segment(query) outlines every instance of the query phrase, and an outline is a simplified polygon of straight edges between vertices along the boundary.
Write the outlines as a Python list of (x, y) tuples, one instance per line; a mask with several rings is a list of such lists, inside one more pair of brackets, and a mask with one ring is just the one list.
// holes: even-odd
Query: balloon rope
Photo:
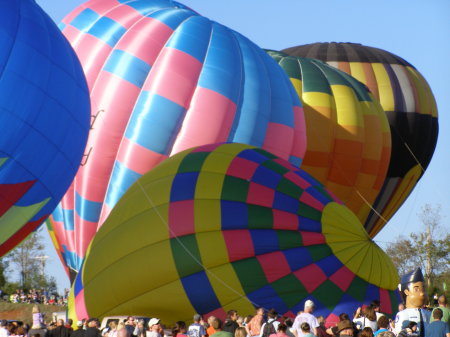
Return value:
[[(208, 273), (224, 286), (233, 292), (241, 298), (247, 297), (246, 295), (241, 293), (237, 290), (232, 287), (225, 282), (213, 272), (205, 266), (202, 262), (197, 259), (176, 235), (173, 235), (180, 245), (192, 259)], [(140, 180), (137, 180), (137, 183), (148, 201), (150, 205), (155, 211), (161, 220), (166, 226), (171, 234), (175, 234), (170, 228), (169, 224), (167, 223), (158, 210), (152, 200), (143, 187), (140, 182)], [(257, 306), (257, 304), (247, 298), (247, 300), (255, 306)], [(222, 306), (227, 304), (221, 304)]]

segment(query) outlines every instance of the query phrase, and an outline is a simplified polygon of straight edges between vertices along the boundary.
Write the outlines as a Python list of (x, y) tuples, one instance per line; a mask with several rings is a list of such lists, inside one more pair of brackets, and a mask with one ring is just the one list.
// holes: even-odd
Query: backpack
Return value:
[(265, 325), (263, 331), (262, 337), (268, 337), (272, 334), (276, 334), (276, 330), (273, 324), (276, 321), (272, 321), (269, 323), (268, 321)]

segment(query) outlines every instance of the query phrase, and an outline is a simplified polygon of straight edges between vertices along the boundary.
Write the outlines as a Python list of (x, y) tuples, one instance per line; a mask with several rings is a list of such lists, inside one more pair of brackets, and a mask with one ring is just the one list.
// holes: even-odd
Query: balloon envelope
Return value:
[(364, 222), (368, 216), (372, 206), (383, 185), (389, 164), (391, 148), (391, 139), (389, 126), (385, 113), (381, 106), (364, 85), (347, 74), (318, 60), (291, 56), (277, 51), (267, 51), (270, 56), (276, 60), (289, 77), (301, 100), (304, 108), (307, 136), (307, 150), (301, 167), (324, 185), (331, 191)]
[(301, 164), (306, 144), (303, 111), (299, 100), (286, 75), (266, 53), (245, 37), (226, 27), (199, 15), (176, 2), (168, 0), (142, 0), (123, 2), (108, 0), (87, 1), (64, 19), (61, 27), (77, 53), (85, 70), (90, 88), (94, 120), (87, 147), (88, 158), (76, 177), (74, 183), (53, 215), (52, 224), (67, 263), (73, 270), (78, 271), (90, 240), (123, 194), (137, 179), (167, 157), (192, 146), (225, 141), (247, 143), (267, 149), (297, 165)]
[(89, 95), (84, 74), (74, 51), (53, 22), (33, 0), (0, 1), (0, 103), (2, 131), (0, 138), (0, 256), (6, 253), (19, 243), (43, 222), (54, 209), (68, 188), (79, 167), (88, 135), (90, 119)]
[(398, 277), (394, 266), (385, 254), (369, 237), (355, 215), (338, 201), (311, 176), (287, 162), (263, 150), (240, 144), (223, 144), (198, 147), (178, 154), (168, 159), (138, 180), (122, 197), (94, 238), (88, 250), (82, 269), (73, 287), (74, 303), (78, 305), (78, 318), (107, 316), (127, 313), (135, 315), (152, 314), (169, 324), (179, 320), (187, 320), (195, 313), (224, 317), (227, 310), (235, 309), (243, 314), (253, 312), (255, 306), (274, 308), (282, 315), (294, 316), (309, 298), (316, 303), (315, 314), (325, 316), (329, 323), (335, 321), (341, 312), (352, 312), (362, 304), (377, 299), (381, 301), (382, 311), (389, 314), (396, 310), (398, 301), (397, 292)]
[(384, 50), (353, 43), (316, 43), (283, 49), (289, 55), (314, 58), (322, 60), (335, 67), (348, 73), (369, 87), (370, 91), (377, 97), (386, 113), (391, 130), (392, 144), (392, 152), (387, 176), (382, 189), (374, 205), (374, 209), (365, 222), (365, 226), (368, 230), (371, 237), (375, 236), (403, 203), (425, 171), (432, 157), (437, 140), (438, 132), (438, 124), (436, 103), (429, 85), (417, 69), (403, 59)]

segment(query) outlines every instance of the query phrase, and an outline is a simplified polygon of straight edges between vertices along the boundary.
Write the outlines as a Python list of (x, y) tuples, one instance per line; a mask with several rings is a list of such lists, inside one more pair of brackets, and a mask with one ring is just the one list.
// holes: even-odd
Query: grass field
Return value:
[[(4, 302), (0, 302), (0, 319), (15, 320), (19, 320), (29, 324), (33, 323), (32, 322), (32, 308), (35, 304), (14, 303)], [(53, 312), (65, 311), (67, 309), (61, 306), (39, 305), (40, 311), (45, 314), (45, 322), (51, 321)]]

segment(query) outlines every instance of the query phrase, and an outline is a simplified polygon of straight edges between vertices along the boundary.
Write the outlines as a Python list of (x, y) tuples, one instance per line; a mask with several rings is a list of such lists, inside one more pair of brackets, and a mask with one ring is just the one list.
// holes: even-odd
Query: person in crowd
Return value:
[[(133, 333), (130, 334), (137, 337), (146, 337), (146, 329), (144, 320), (139, 320), (137, 323)], [(127, 325), (125, 325), (125, 327), (127, 330), (128, 331)]]
[(69, 337), (70, 335), (70, 331), (66, 326), (65, 328), (64, 320), (62, 319), (58, 319), (56, 323), (56, 328), (50, 331), (50, 337)]
[(377, 330), (374, 332), (374, 336), (376, 336), (382, 332), (387, 331), (389, 331), (389, 320), (386, 316), (382, 315), (381, 315), (379, 319), (377, 321), (378, 330)]
[(7, 321), (5, 320), (0, 320), (0, 337), (7, 337), (9, 336), (9, 332), (6, 327), (7, 327)]
[(207, 335), (209, 336), (213, 335), (216, 331), (212, 325), (212, 323), (216, 317), (214, 316), (209, 316), (207, 320), (208, 326), (208, 328), (206, 330)]
[(303, 322), (300, 326), (301, 329), (304, 337), (315, 337), (315, 335), (311, 333), (311, 329), (310, 325), (306, 322)]
[(278, 325), (277, 332), (278, 333), (270, 335), (269, 337), (290, 337), (287, 333), (288, 328), (286, 324), (282, 323), (281, 323)]
[[(359, 332), (359, 337), (374, 337), (374, 335), (373, 330), (369, 327), (365, 327), (367, 328), (362, 329), (360, 333)], [(354, 336), (356, 336), (355, 334), (355, 330), (354, 332)]]
[(100, 324), (99, 320), (96, 318), (90, 318), (87, 322), (86, 334), (85, 337), (102, 337), (101, 334), (100, 329), (99, 331)]
[(319, 325), (316, 329), (316, 336), (319, 337), (332, 337), (325, 331), (327, 330), (325, 326), (325, 318), (322, 316), (318, 316), (317, 319)]
[(443, 316), (443, 312), (440, 308), (436, 308), (433, 312), (433, 322), (428, 325), (425, 331), (425, 337), (450, 337), (450, 328), (448, 323), (443, 321), (442, 320)]
[(85, 337), (86, 333), (85, 329), (83, 328), (84, 324), (84, 322), (82, 321), (77, 321), (77, 329), (75, 330), (71, 333), (71, 337)]
[(291, 318), (287, 317), (284, 319), (284, 323), (286, 326), (287, 327), (285, 333), (290, 337), (295, 337), (293, 330), (293, 320)]
[(376, 331), (378, 330), (376, 313), (373, 307), (371, 306), (362, 306), (364, 307), (360, 307), (356, 310), (355, 317), (353, 320), (359, 330), (361, 330), (366, 327), (371, 327), (372, 331)]
[(119, 330), (118, 333), (117, 337), (130, 337), (132, 336), (126, 328), (123, 328)]
[(246, 327), (247, 327), (247, 326), (254, 316), (252, 315), (248, 315), (246, 316), (245, 317), (243, 322), (243, 326)]
[(337, 325), (337, 332), (339, 335), (341, 337), (353, 336), (353, 331), (354, 333), (352, 321), (348, 320), (342, 320), (344, 321), (340, 321)]
[(175, 325), (172, 329), (172, 337), (186, 337), (189, 336), (185, 333), (187, 333), (186, 323), (183, 321), (179, 321), (175, 323)]
[(273, 334), (276, 334), (278, 327), (280, 323), (277, 319), (278, 318), (278, 314), (275, 309), (271, 308), (267, 313), (268, 318), (266, 322), (261, 326), (260, 335), (258, 336), (263, 337), (268, 337)]
[[(136, 334), (134, 333), (136, 326), (136, 320), (134, 316), (128, 316), (125, 323), (125, 326), (124, 326), (130, 334), (136, 336)], [(118, 330), (120, 330), (119, 328)]]
[(376, 315), (376, 320), (378, 321), (379, 318), (384, 315), (380, 312), (380, 301), (378, 300), (373, 300), (370, 305), (374, 310)]
[(151, 318), (149, 321), (148, 325), (149, 331), (147, 331), (146, 336), (149, 337), (162, 337), (164, 334), (163, 330), (160, 323), (160, 319), (156, 318)]
[[(108, 324), (109, 328), (109, 331), (107, 333), (107, 337), (117, 337), (118, 329), (117, 330), (117, 325), (116, 321), (112, 321)], [(125, 328), (125, 326), (121, 327), (124, 328)]]
[(217, 332), (210, 336), (211, 337), (234, 337), (230, 332), (222, 330), (223, 326), (223, 325), (222, 321), (218, 318), (216, 317), (212, 322), (212, 326), (215, 330)]
[(17, 326), (14, 331), (15, 332), (10, 335), (12, 337), (27, 337), (27, 332), (24, 326)]
[(240, 327), (244, 327), (244, 317), (239, 315), (238, 316), (236, 320), (236, 321), (239, 326)]
[(403, 329), (401, 330), (397, 336), (400, 337), (418, 337), (417, 327), (417, 323), (413, 321), (404, 321)]
[(309, 300), (307, 300), (304, 305), (304, 311), (295, 317), (294, 324), (293, 323), (294, 335), (297, 337), (304, 337), (304, 335), (300, 327), (301, 323), (306, 322), (308, 323), (311, 329), (312, 334), (317, 335), (317, 328), (319, 325), (317, 319), (313, 314), (315, 306), (313, 301)]
[(223, 331), (227, 331), (231, 333), (234, 336), (235, 331), (239, 326), (237, 322), (238, 314), (236, 310), (229, 310), (227, 313), (227, 317), (223, 325)]
[(40, 329), (45, 328), (44, 319), (45, 314), (40, 312), (39, 306), (36, 303), (32, 308), (32, 318), (33, 322), (32, 324), (32, 328), (36, 329)]
[[(442, 311), (443, 315), (441, 321), (446, 322), (450, 325), (450, 309), (448, 308), (448, 304), (446, 296), (444, 294), (438, 297), (438, 308), (433, 309), (433, 311), (439, 308)], [(434, 321), (433, 313), (432, 311), (431, 317), (432, 315), (430, 322)]]
[(255, 314), (252, 318), (248, 323), (246, 327), (247, 332), (249, 337), (259, 336), (260, 334), (261, 327), (264, 322), (264, 309), (259, 307), (255, 309)]
[(189, 327), (187, 333), (189, 337), (206, 337), (206, 331), (204, 327), (200, 322), (202, 319), (201, 315), (197, 314), (196, 313), (193, 317), (193, 321), (194, 321)]
[(240, 326), (236, 329), (234, 337), (245, 337), (247, 336), (247, 332), (245, 328)]

